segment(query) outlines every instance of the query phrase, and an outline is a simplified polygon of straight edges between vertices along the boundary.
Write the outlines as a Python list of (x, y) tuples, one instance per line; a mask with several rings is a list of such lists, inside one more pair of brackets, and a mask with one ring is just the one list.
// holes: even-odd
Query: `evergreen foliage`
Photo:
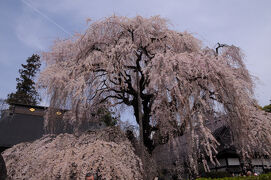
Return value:
[(98, 108), (97, 115), (99, 116), (101, 121), (105, 123), (106, 126), (114, 126), (116, 125), (118, 120), (117, 119), (116, 117), (113, 117), (114, 113), (109, 111), (107, 108), (100, 108), (99, 110)]
[(41, 65), (40, 60), (40, 56), (36, 54), (33, 54), (32, 56), (27, 59), (27, 64), (22, 64), (22, 69), (19, 69), (20, 77), (16, 78), (17, 84), (16, 88), (17, 92), (8, 94), (8, 97), (6, 101), (9, 104), (15, 103), (18, 104), (33, 105), (37, 105), (40, 101), (41, 100), (37, 91), (36, 90), (35, 85), (34, 78), (37, 72), (38, 72)]
[(271, 113), (271, 104), (265, 106), (261, 109), (267, 112)]

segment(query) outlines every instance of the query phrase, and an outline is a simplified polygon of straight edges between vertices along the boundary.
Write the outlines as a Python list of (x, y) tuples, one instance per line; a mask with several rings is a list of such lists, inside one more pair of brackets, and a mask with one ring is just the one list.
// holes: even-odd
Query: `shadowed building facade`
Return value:
[[(12, 104), (9, 108), (5, 110), (1, 113), (0, 124), (0, 152), (2, 152), (6, 149), (15, 145), (22, 142), (30, 142), (40, 138), (47, 133), (44, 128), (44, 116), (48, 107), (39, 106), (35, 106), (16, 104)], [(72, 125), (68, 126), (62, 121), (63, 115), (69, 110), (56, 110), (55, 115), (51, 118), (55, 118), (57, 123), (55, 129), (56, 129), (55, 134), (66, 133), (73, 133), (73, 129)], [(104, 128), (105, 124), (102, 122), (95, 122), (90, 121), (83, 124), (83, 130), (90, 130)]]
[[(244, 165), (240, 157), (237, 152), (237, 150), (233, 143), (230, 127), (226, 125), (224, 117), (219, 117), (221, 118), (212, 119), (208, 122), (207, 126), (211, 131), (213, 135), (217, 140), (220, 144), (217, 150), (218, 151), (217, 158), (219, 165), (213, 165), (210, 161), (208, 164), (210, 171), (217, 172), (225, 172), (237, 174), (241, 173), (245, 171)], [(183, 136), (177, 137), (166, 143), (167, 144), (158, 145), (153, 152), (153, 156), (157, 164), (159, 164), (161, 169), (159, 170), (170, 172), (171, 170), (176, 168), (177, 163), (183, 165), (185, 175), (188, 173), (186, 164), (188, 160), (186, 156), (188, 154), (187, 150), (188, 142), (188, 138), (186, 132)], [(249, 164), (249, 169), (245, 169), (255, 172), (259, 174), (265, 172), (271, 171), (271, 160), (267, 158), (261, 157), (263, 158), (254, 158), (250, 159)], [(205, 172), (201, 162), (199, 162), (199, 173), (204, 174)]]
[(21, 142), (27, 142), (35, 140), (39, 138), (44, 134), (43, 125), (44, 118), (43, 118), (46, 108), (41, 106), (29, 106), (16, 104), (12, 104), (9, 109), (3, 111), (2, 114), (0, 121), (0, 150), (1, 152), (10, 147)]

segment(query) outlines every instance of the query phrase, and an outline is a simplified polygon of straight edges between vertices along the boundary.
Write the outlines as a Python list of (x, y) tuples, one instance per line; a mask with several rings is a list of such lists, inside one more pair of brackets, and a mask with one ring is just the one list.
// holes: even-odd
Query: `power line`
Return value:
[(47, 20), (56, 26), (61, 30), (67, 34), (71, 36), (73, 35), (67, 31), (60, 25), (46, 15), (40, 11), (28, 2), (26, 0), (22, 0), (23, 3), (31, 8), (40, 15)]

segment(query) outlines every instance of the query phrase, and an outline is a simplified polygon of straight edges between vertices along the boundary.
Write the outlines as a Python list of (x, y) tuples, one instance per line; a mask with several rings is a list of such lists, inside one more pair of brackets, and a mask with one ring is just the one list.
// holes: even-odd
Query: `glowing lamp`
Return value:
[(29, 111), (34, 112), (36, 110), (34, 108), (30, 108)]
[(61, 115), (62, 113), (58, 111), (59, 112), (56, 112), (57, 115)]

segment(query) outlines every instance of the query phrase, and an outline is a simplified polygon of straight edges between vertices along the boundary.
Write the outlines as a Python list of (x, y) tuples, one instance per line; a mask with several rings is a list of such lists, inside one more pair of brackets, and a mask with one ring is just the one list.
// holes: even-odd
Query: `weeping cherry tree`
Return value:
[[(210, 117), (216, 117), (222, 115), (227, 117), (225, 121), (230, 127), (234, 145), (242, 157), (249, 157), (256, 153), (270, 156), (271, 150), (271, 132), (270, 117), (258, 110), (256, 102), (253, 97), (253, 81), (243, 61), (243, 55), (238, 47), (222, 45), (215, 50), (202, 46), (200, 41), (187, 32), (179, 32), (169, 29), (168, 22), (159, 16), (144, 18), (139, 16), (132, 18), (112, 16), (91, 24), (85, 33), (76, 35), (69, 39), (56, 41), (51, 50), (42, 54), (47, 66), (40, 76), (39, 81), (39, 86), (46, 89), (50, 99), (50, 108), (65, 108), (71, 110), (71, 115), (69, 120), (78, 125), (87, 119), (93, 119), (93, 114), (100, 106), (113, 107), (120, 105), (133, 107), (135, 119), (139, 125), (141, 139), (150, 154), (156, 146), (153, 137), (158, 135), (162, 137), (174, 137), (186, 134), (190, 142), (187, 146), (191, 168), (197, 164), (194, 154), (201, 153), (196, 157), (209, 157), (213, 163), (218, 143), (207, 126)], [(48, 131), (53, 132), (56, 121), (47, 116), (46, 127)]]

